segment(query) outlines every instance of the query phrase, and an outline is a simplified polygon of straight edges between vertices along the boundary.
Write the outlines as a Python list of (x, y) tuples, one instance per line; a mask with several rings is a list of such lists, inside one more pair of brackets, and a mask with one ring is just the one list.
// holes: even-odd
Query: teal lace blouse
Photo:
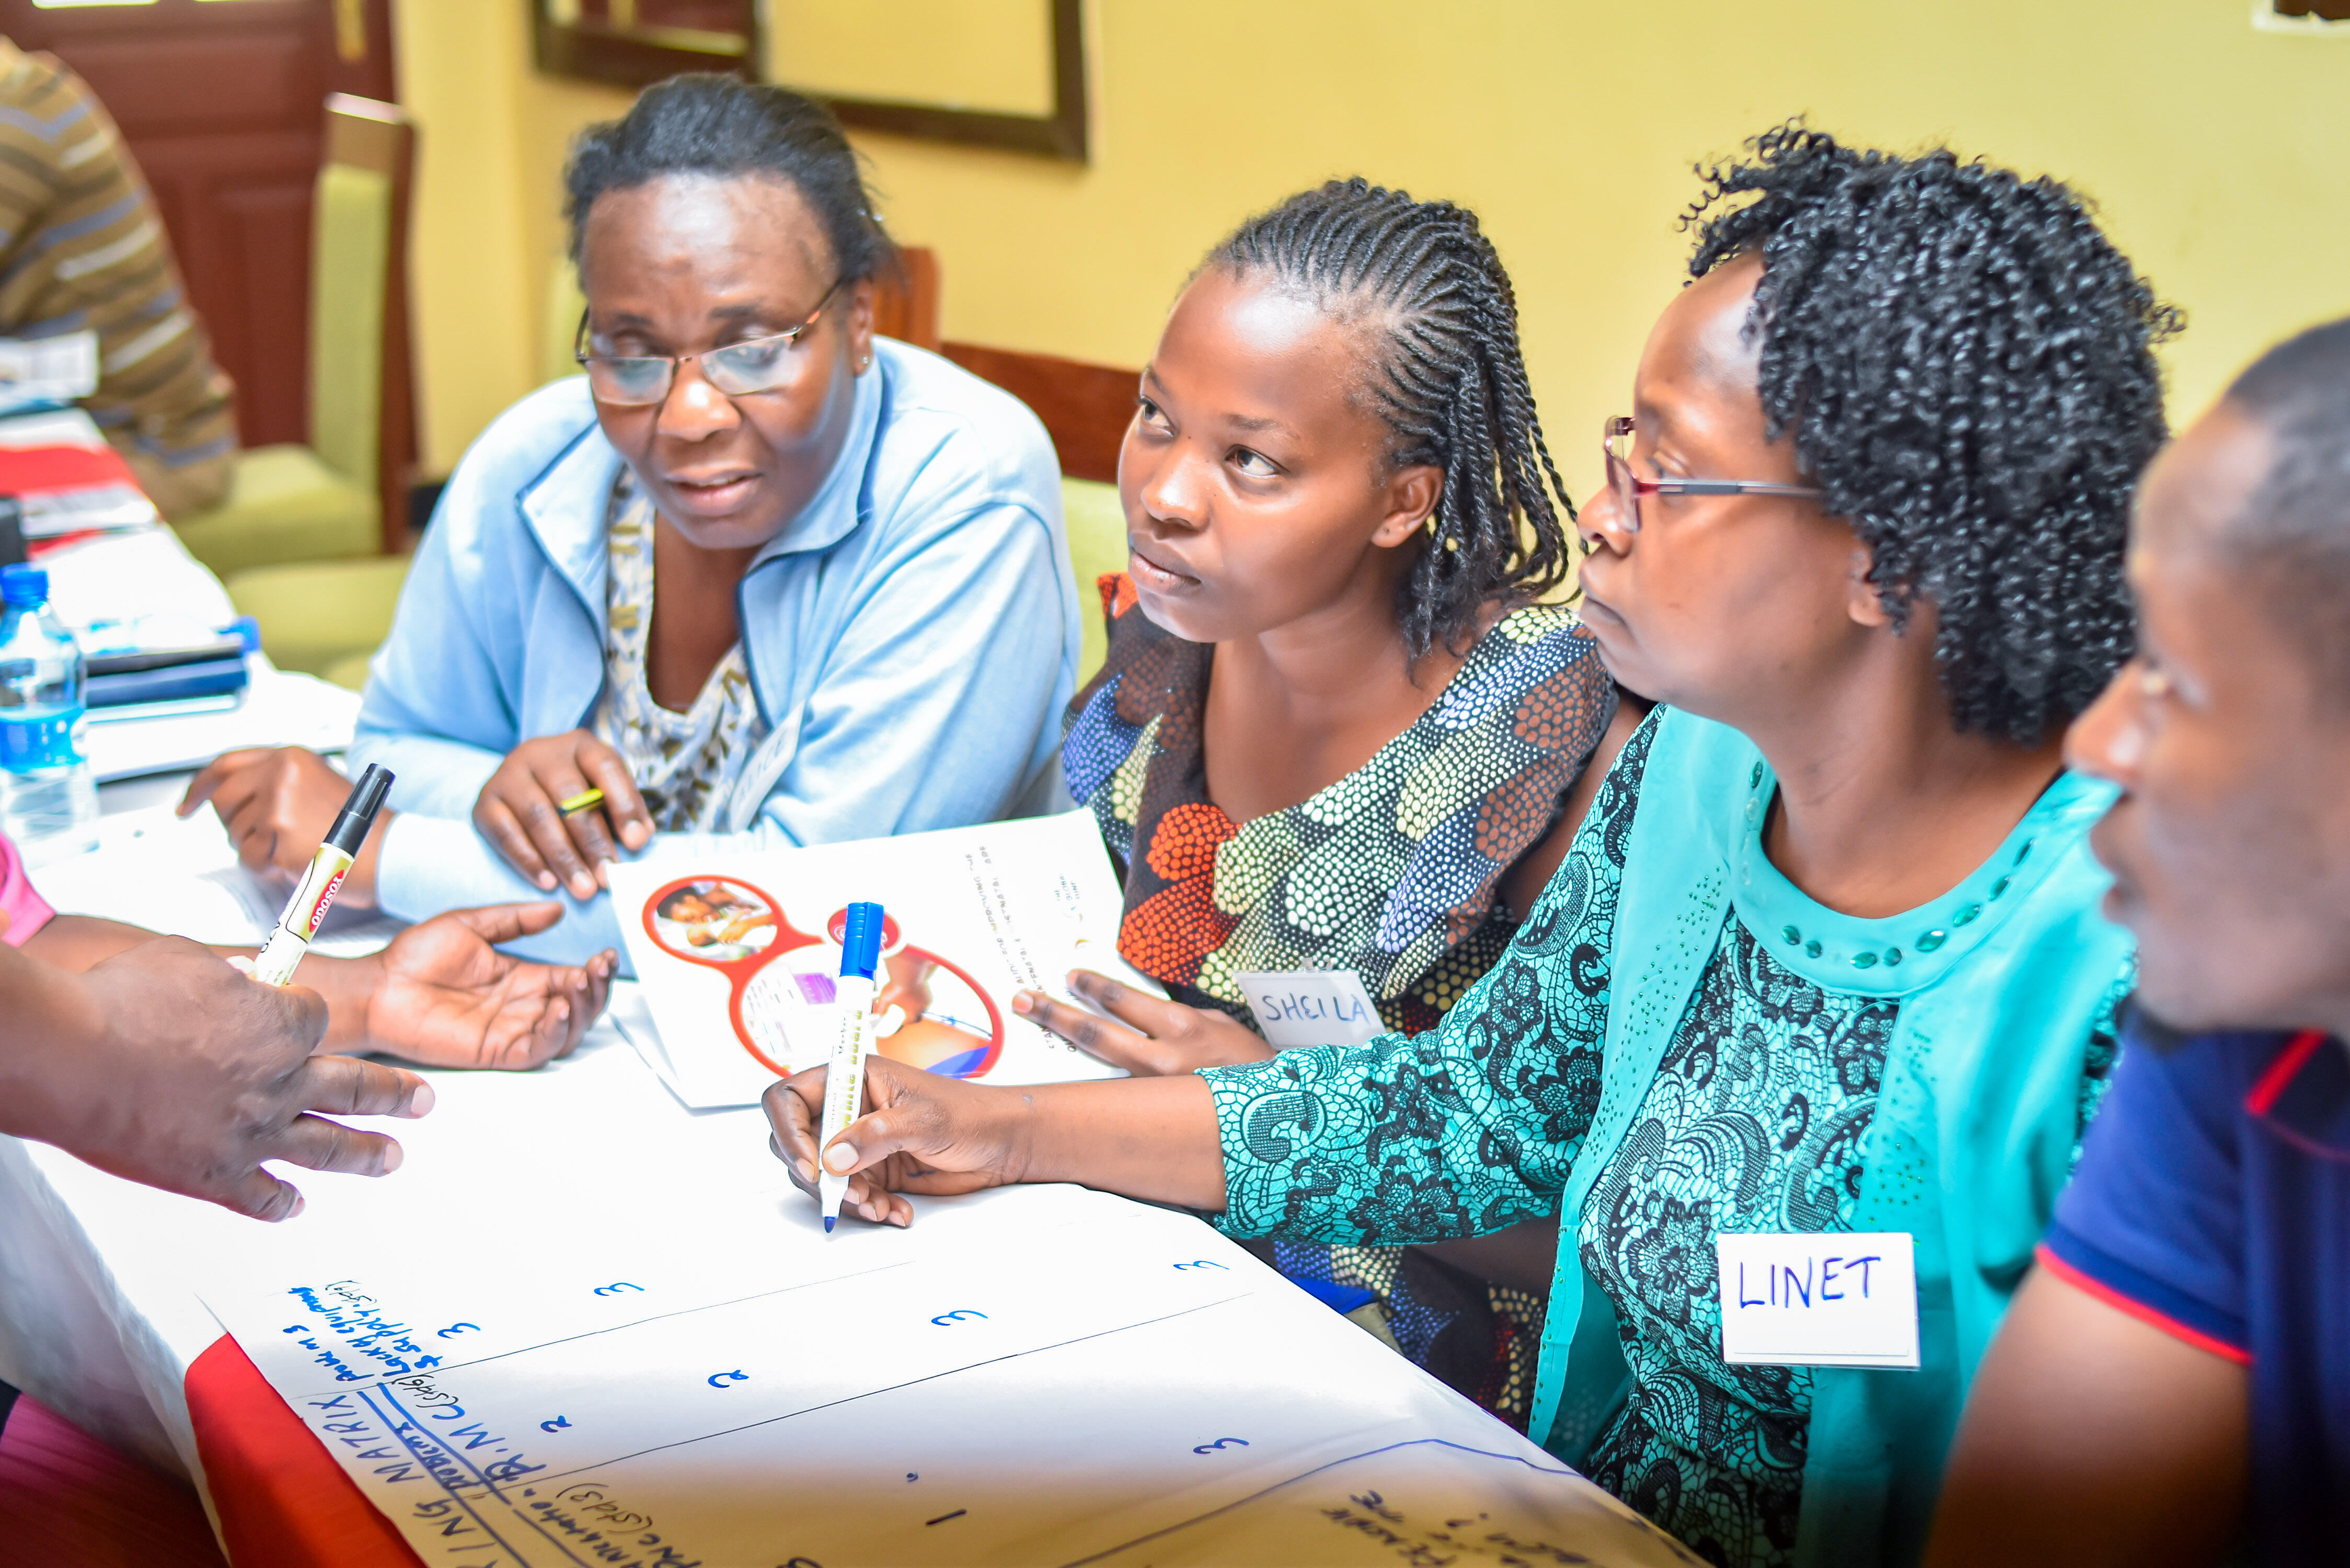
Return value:
[[(1630, 1379), (1627, 1401), (1583, 1462), (1593, 1478), (1716, 1563), (1773, 1565), (1794, 1563), (1812, 1395), (1811, 1369), (1723, 1363), (1712, 1240), (1718, 1231), (1851, 1230), (1899, 995), (1825, 989), (1773, 957), (1783, 935), (1730, 919), (1631, 1124), (1597, 1178), (1572, 1234), (1584, 1269), (1613, 1303)], [(1218, 1107), (1230, 1188), (1222, 1228), (1238, 1236), (1276, 1233), (1330, 1241), (1419, 1241), (1483, 1232), (1556, 1211), (1599, 1101), (1617, 899), (1629, 830), (1659, 720), (1653, 715), (1626, 746), (1568, 855), (1500, 964), (1430, 1032), (1205, 1072)], [(2111, 1064), (2113, 1008), (2127, 983), (2116, 974), (2083, 1052), (2077, 1103), (2085, 1124)]]

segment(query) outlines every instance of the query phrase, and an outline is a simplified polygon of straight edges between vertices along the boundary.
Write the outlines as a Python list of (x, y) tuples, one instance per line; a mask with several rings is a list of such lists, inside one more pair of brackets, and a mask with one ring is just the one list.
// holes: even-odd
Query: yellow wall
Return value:
[(539, 77), (532, 70), (524, 0), (395, 0), (400, 91), (421, 129), (411, 267), (423, 468), (443, 474), (491, 418), (540, 380), (548, 270), (562, 253), (560, 173), (567, 138), (581, 125), (626, 112), (631, 95), (619, 89)]
[[(2290, 328), (2350, 309), (2350, 203), (2338, 172), (2350, 136), (2350, 39), (2254, 33), (2246, 0), (1091, 0), (1096, 157), (1087, 168), (893, 138), (860, 137), (894, 232), (941, 252), (947, 336), (1126, 365), (1141, 363), (1171, 295), (1201, 254), (1243, 214), (1321, 178), (1358, 172), (1477, 208), (1518, 281), (1533, 378), (1553, 439), (1578, 493), (1596, 476), (1588, 438), (1622, 402), (1636, 350), (1686, 251), (1673, 219), (1694, 189), (1690, 165), (1796, 111), (1845, 138), (1911, 149), (1932, 140), (2069, 179), (2098, 201), (2113, 234), (2191, 324), (2169, 354), (2175, 410), (2191, 413), (2255, 349)], [(431, 460), (445, 468), (488, 414), (527, 386), (539, 347), (545, 270), (559, 247), (555, 216), (562, 142), (573, 128), (622, 108), (622, 95), (530, 77), (518, 0), (400, 0), (404, 81), (428, 138), (417, 255)]]

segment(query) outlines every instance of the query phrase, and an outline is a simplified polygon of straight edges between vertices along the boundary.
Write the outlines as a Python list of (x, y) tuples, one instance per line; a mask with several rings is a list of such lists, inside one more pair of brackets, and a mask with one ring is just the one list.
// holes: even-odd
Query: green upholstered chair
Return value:
[(176, 522), (175, 528), (192, 555), (224, 578), (249, 566), (374, 556), (385, 547), (379, 465), (385, 364), (385, 323), (400, 219), (395, 198), (405, 188), (400, 173), (411, 144), (404, 119), (394, 106), (367, 104), (363, 113), (340, 98), (329, 106), (328, 155), (315, 184), (309, 337), (308, 445), (269, 445), (236, 453), (228, 499), (222, 505)]
[(369, 659), (388, 636), (411, 558), (404, 556), (346, 561), (301, 563), (249, 568), (226, 579), (229, 598), (239, 614), (255, 618), (265, 649), (277, 668), (314, 674), (357, 691), (364, 685)]

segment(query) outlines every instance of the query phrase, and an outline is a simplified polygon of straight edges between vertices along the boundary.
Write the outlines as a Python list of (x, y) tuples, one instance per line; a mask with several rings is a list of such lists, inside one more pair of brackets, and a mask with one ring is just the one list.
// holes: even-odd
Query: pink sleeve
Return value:
[(0, 912), (8, 916), (6, 927), (0, 939), (12, 946), (20, 946), (47, 924), (55, 912), (34, 888), (14, 843), (0, 834)]

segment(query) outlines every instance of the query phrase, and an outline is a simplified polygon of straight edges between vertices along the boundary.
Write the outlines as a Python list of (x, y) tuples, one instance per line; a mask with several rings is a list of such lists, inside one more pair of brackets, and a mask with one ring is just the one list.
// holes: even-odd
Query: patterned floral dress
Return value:
[(666, 831), (716, 831), (730, 785), (767, 732), (751, 685), (746, 656), (740, 639), (721, 658), (689, 711), (679, 712), (660, 706), (650, 691), (645, 660), (654, 604), (654, 510), (624, 465), (610, 501), (607, 529), (606, 684), (591, 722), (594, 732), (625, 757), (656, 829)]
[[(1713, 1241), (1718, 1232), (1849, 1231), (1899, 999), (1835, 992), (1793, 971), (1742, 920), (1731, 919), (1626, 1137), (1586, 1202), (1573, 1238), (1585, 1268), (1613, 1302), (1631, 1380), (1629, 1399), (1586, 1463), (1592, 1478), (1717, 1564), (1776, 1566), (1793, 1561), (1811, 1399), (1809, 1369), (1723, 1363)], [(1207, 1071), (1222, 1125), (1230, 1189), (1223, 1228), (1242, 1237), (1279, 1231), (1332, 1240), (1431, 1238), (1479, 1232), (1555, 1210), (1599, 1102), (1612, 940), (1627, 839), (1660, 710), (1628, 741), (1564, 862), (1487, 983), (1430, 1033)], [(2078, 1117), (2085, 1127), (2111, 1067), (2114, 1011), (2131, 978), (2125, 971), (2107, 992), (2085, 1049)]]
[[(1167, 634), (1138, 610), (1130, 580), (1117, 575), (1102, 580), (1111, 642), (1104, 668), (1073, 704), (1062, 757), (1071, 794), (1091, 808), (1126, 877), (1120, 953), (1188, 1004), (1218, 1009), (1255, 1026), (1234, 975), (1253, 971), (1355, 969), (1390, 1029), (1427, 1029), (1503, 954), (1521, 918), (1498, 898), (1501, 875), (1555, 826), (1563, 803), (1615, 711), (1615, 691), (1583, 627), (1564, 607), (1535, 605), (1509, 613), (1480, 639), (1431, 708), (1361, 767), (1295, 806), (1236, 824), (1208, 798), (1201, 728), (1212, 649)], [(1403, 1353), (1519, 1427), (1525, 1423), (1542, 1305), (1536, 1297), (1483, 1283), (1406, 1248), (1328, 1247), (1281, 1241), (1270, 1247), (1275, 1265), (1335, 1303), (1366, 1291), (1378, 1300), (1381, 1327)]]

